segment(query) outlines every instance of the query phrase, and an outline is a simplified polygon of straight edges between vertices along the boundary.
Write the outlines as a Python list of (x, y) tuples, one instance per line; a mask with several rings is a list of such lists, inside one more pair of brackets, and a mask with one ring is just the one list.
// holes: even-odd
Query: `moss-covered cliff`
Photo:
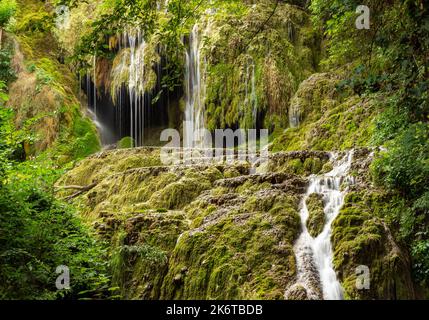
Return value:
[(62, 49), (59, 45), (55, 36), (55, 8), (52, 4), (32, 1), (19, 1), (19, 8), (16, 18), (16, 23), (12, 26), (13, 34), (8, 35), (8, 43), (12, 56), (10, 65), (16, 79), (9, 85), (9, 99), (8, 103), (16, 112), (16, 128), (30, 128), (33, 135), (26, 143), (26, 149), (27, 157), (34, 156), (50, 148), (49, 155), (63, 164), (86, 156), (99, 150), (100, 144), (94, 124), (85, 115), (84, 109), (81, 105), (79, 94), (79, 84), (70, 66), (65, 64)]

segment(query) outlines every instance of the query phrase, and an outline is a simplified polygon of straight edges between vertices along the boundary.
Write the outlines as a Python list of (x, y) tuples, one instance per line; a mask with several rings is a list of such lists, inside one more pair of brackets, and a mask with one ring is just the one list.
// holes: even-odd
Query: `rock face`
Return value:
[[(191, 166), (160, 166), (158, 149), (139, 148), (126, 150), (105, 151), (84, 160), (59, 181), (56, 186), (97, 184), (94, 188), (74, 199), (85, 219), (92, 223), (100, 236), (110, 242), (114, 285), (120, 286), (123, 299), (284, 299), (322, 299), (317, 270), (311, 276), (314, 290), (310, 293), (294, 284), (297, 276), (296, 263), (293, 246), (300, 232), (299, 204), (306, 189), (311, 171), (302, 170), (295, 174), (296, 163), (321, 162), (319, 167), (329, 165), (329, 154), (322, 152), (297, 152), (272, 154), (268, 163), (269, 173), (251, 174), (247, 163), (222, 164), (216, 163)], [(365, 189), (367, 181), (363, 174), (369, 151), (355, 151), (358, 156), (352, 166), (357, 182), (338, 218), (334, 221), (332, 239), (334, 251), (334, 265), (345, 292), (345, 298), (406, 298), (412, 296), (413, 290), (407, 257), (395, 243), (382, 219), (370, 214), (375, 199), (380, 202), (384, 199)], [(371, 289), (367, 291), (357, 290), (355, 268), (361, 264), (368, 265), (371, 271)], [(320, 197), (314, 196), (308, 204), (314, 211), (314, 217), (309, 224), (315, 235), (323, 222), (318, 213), (322, 204)], [(70, 192), (62, 191), (58, 195), (67, 196)]]
[[(392, 195), (377, 189), (370, 183), (368, 167), (372, 159), (372, 151), (367, 149), (360, 149), (355, 152), (355, 158), (351, 170), (356, 179), (351, 192), (346, 196), (344, 205), (338, 217), (333, 223), (332, 241), (334, 252), (334, 265), (344, 290), (345, 298), (354, 299), (412, 299), (416, 297), (414, 286), (410, 272), (410, 260), (407, 253), (394, 239), (387, 225), (385, 218), (391, 210), (399, 210), (392, 201)], [(362, 266), (369, 269), (369, 287), (363, 289), (359, 284), (363, 282)]]
[[(269, 174), (249, 174), (249, 165), (245, 163), (196, 165), (191, 167), (183, 166), (162, 167), (159, 162), (159, 149), (137, 149), (105, 151), (84, 160), (58, 182), (56, 186), (97, 184), (94, 188), (74, 200), (80, 207), (83, 216), (94, 225), (100, 236), (110, 241), (115, 284), (120, 287), (124, 298), (209, 299), (276, 299), (283, 298), (285, 288), (295, 277), (295, 261), (293, 245), (300, 231), (298, 211), (300, 196), (305, 190), (307, 183), (306, 175), (294, 174), (290, 161), (303, 163), (314, 161), (326, 162), (328, 158), (326, 153), (301, 152), (273, 155), (268, 164)], [(61, 191), (59, 195), (68, 196), (69, 192)]]
[(373, 120), (376, 114), (375, 105), (376, 101), (360, 97), (352, 92), (338, 89), (338, 85), (348, 76), (343, 72), (339, 71), (334, 73), (327, 73), (313, 74), (306, 80), (301, 82), (290, 103), (289, 110), (289, 128), (275, 138), (272, 145), (272, 151), (289, 150), (346, 150), (358, 147), (367, 147), (374, 130)]

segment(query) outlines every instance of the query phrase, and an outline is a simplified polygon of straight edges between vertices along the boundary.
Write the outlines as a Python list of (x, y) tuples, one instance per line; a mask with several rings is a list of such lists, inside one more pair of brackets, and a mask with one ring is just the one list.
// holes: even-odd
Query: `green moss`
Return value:
[(52, 28), (54, 20), (52, 15), (51, 15), (45, 11), (41, 10), (39, 11), (30, 11), (24, 16), (19, 19), (16, 27), (18, 32), (44, 32), (48, 31)]
[[(395, 209), (392, 205), (390, 197), (380, 196), (375, 193), (362, 191), (350, 193), (345, 199), (345, 203), (339, 215), (333, 224), (332, 240), (334, 252), (334, 267), (339, 273), (346, 297), (350, 299), (411, 299), (414, 295), (410, 272), (408, 258), (399, 245), (395, 243), (388, 227), (381, 217), (384, 213)], [(370, 290), (359, 290), (356, 285), (357, 274), (356, 268), (362, 265), (369, 267), (370, 273)]]
[[(281, 282), (293, 276), (295, 271), (293, 250), (291, 244), (286, 244), (279, 246), (277, 240), (281, 237), (291, 243), (293, 238), (297, 236), (299, 228), (299, 218), (294, 210), (292, 214), (292, 225), (287, 219), (280, 221), (273, 222), (268, 214), (255, 213), (251, 217), (235, 222), (231, 215), (226, 217), (217, 223), (206, 227), (201, 232), (184, 234), (175, 249), (170, 264), (170, 268), (162, 289), (164, 298), (222, 299), (251, 298), (257, 298), (278, 299), (283, 297), (283, 289)], [(184, 265), (187, 267), (187, 272), (180, 283), (173, 281)], [(292, 232), (290, 236), (284, 236), (286, 231)], [(283, 216), (278, 212), (279, 216)]]
[(304, 167), (302, 161), (299, 159), (293, 159), (288, 161), (287, 166), (288, 167), (291, 169), (292, 173), (299, 174), (299, 175), (304, 173)]
[[(218, 16), (212, 22), (209, 29), (210, 33), (203, 48), (208, 64), (206, 109), (209, 129), (239, 126), (243, 128), (255, 128), (255, 121), (253, 111), (255, 107), (260, 118), (264, 120), (265, 127), (271, 130), (282, 127), (287, 123), (287, 110), (289, 102), (299, 84), (313, 69), (315, 58), (315, 49), (314, 37), (309, 35), (314, 33), (307, 15), (296, 6), (280, 3), (274, 15), (270, 21), (270, 27), (258, 32), (256, 37), (249, 38), (253, 33), (248, 31), (254, 23), (263, 22), (268, 9), (266, 3), (257, 3), (253, 9), (240, 15)], [(239, 48), (239, 43), (249, 43), (248, 47), (244, 51)], [(266, 54), (266, 46), (270, 46), (270, 56)]]
[(307, 158), (304, 162), (303, 166), (305, 171), (310, 173), (312, 174), (316, 174), (320, 172), (322, 168), (322, 162), (319, 157), (318, 159), (317, 157), (315, 158)]
[[(100, 179), (96, 187), (75, 201), (81, 205), (81, 210), (88, 222), (94, 222), (99, 233), (112, 243), (112, 261), (115, 285), (119, 286), (123, 297), (129, 299), (153, 299), (166, 298), (189, 299), (282, 299), (284, 292), (284, 284), (294, 279), (296, 270), (293, 244), (300, 232), (300, 219), (298, 215), (299, 196), (273, 189), (271, 183), (251, 183), (245, 179), (239, 179), (232, 184), (222, 180), (222, 186), (215, 186), (216, 182), (223, 178), (227, 167), (215, 166), (189, 168), (159, 167), (128, 168), (120, 164), (119, 158), (125, 163), (137, 165), (159, 155), (156, 151), (131, 149), (107, 151), (86, 159), (62, 179), (61, 183), (84, 185), (94, 179)], [(237, 166), (237, 172), (247, 169)], [(163, 258), (152, 260), (153, 256)]]
[(163, 206), (170, 209), (182, 208), (190, 202), (204, 190), (209, 189), (211, 185), (209, 181), (202, 176), (200, 179), (196, 179), (184, 178), (167, 186), (163, 189), (157, 192), (152, 196), (150, 201), (152, 205)]
[(227, 168), (224, 173), (225, 178), (232, 178), (237, 177), (241, 175), (239, 171), (235, 168)]
[(95, 126), (90, 119), (83, 117), (82, 116), (79, 109), (76, 106), (74, 109), (74, 116), (72, 122), (72, 136), (74, 140), (71, 151), (73, 159), (80, 159), (85, 157), (94, 153), (100, 149), (100, 142)]
[(244, 183), (236, 188), (236, 192), (237, 192), (244, 195), (254, 194), (255, 192), (266, 188), (270, 186), (269, 185), (268, 183), (256, 184), (251, 181), (245, 181)]
[(313, 193), (308, 197), (306, 204), (308, 209), (309, 215), (306, 225), (311, 236), (314, 238), (316, 237), (322, 232), (326, 222), (326, 219), (324, 211), (324, 203), (322, 195)]
[(130, 218), (124, 221), (123, 229), (118, 230), (116, 235), (111, 241), (113, 248), (112, 256), (113, 284), (119, 287), (121, 291), (122, 298), (129, 299), (155, 299), (159, 298), (161, 285), (164, 277), (167, 271), (168, 263), (168, 253), (174, 248), (177, 238), (186, 226), (183, 222), (183, 216), (179, 213), (149, 213)]
[(133, 138), (129, 137), (124, 137), (117, 143), (117, 147), (121, 149), (133, 148), (132, 147), (134, 146), (134, 142)]
[(324, 164), (321, 171), (323, 172), (321, 173), (327, 173), (332, 171), (333, 169), (333, 164), (330, 162), (328, 162)]
[(301, 84), (290, 104), (289, 114), (298, 114), (300, 119), (299, 127), (290, 128), (281, 134), (277, 134), (273, 141), (272, 151), (289, 150), (303, 150), (307, 149), (320, 150), (344, 150), (356, 147), (370, 146), (372, 133), (374, 132), (374, 126), (373, 119), (376, 111), (374, 105), (383, 98), (378, 95), (369, 96), (365, 99), (347, 92), (341, 95), (337, 92), (336, 85), (344, 75), (341, 70), (334, 74), (315, 74)]

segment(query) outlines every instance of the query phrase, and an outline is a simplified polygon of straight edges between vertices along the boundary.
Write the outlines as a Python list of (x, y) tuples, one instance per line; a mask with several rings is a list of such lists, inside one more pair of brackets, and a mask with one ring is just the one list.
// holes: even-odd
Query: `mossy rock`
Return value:
[[(410, 272), (410, 264), (408, 256), (404, 251), (395, 241), (387, 224), (378, 215), (384, 215), (394, 210), (402, 210), (390, 197), (382, 196), (370, 191), (350, 192), (346, 197), (345, 202), (338, 216), (333, 222), (331, 239), (334, 252), (334, 267), (337, 271), (347, 299), (415, 299), (415, 291)], [(366, 290), (359, 290), (356, 285), (358, 273), (356, 269), (360, 266), (365, 266), (369, 268), (370, 288)]]
[(232, 178), (240, 176), (241, 174), (236, 168), (232, 167), (228, 168), (227, 168), (224, 173), (225, 178)]
[(288, 293), (287, 298), (289, 300), (308, 300), (307, 290), (302, 286), (303, 285), (298, 284), (290, 288), (287, 293)]
[(311, 236), (315, 238), (323, 231), (326, 221), (326, 217), (324, 211), (324, 204), (323, 195), (314, 193), (310, 195), (306, 201), (307, 209), (308, 207), (309, 216), (306, 225)]
[(118, 141), (117, 146), (119, 149), (123, 149), (132, 148), (135, 144), (134, 139), (130, 137), (125, 137)]
[(307, 158), (304, 162), (303, 166), (305, 171), (310, 174), (316, 174), (320, 172), (322, 168), (322, 162), (320, 158), (314, 157), (316, 158)]
[(332, 171), (333, 169), (333, 164), (330, 162), (328, 162), (324, 164), (322, 168), (321, 173), (327, 173)]
[(287, 169), (289, 169), (292, 173), (301, 175), (302, 174), (304, 173), (304, 167), (302, 161), (299, 159), (293, 159), (287, 162)]

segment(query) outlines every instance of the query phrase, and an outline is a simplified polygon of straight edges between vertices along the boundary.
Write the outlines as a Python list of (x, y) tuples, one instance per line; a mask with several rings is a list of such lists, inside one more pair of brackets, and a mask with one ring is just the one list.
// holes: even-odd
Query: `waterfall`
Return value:
[[(308, 299), (315, 299), (338, 300), (343, 298), (342, 289), (332, 265), (333, 255), (331, 241), (331, 225), (339, 213), (344, 201), (344, 198), (347, 192), (347, 188), (342, 190), (342, 184), (345, 183), (348, 185), (353, 184), (353, 178), (348, 175), (351, 165), (353, 157), (353, 150), (342, 157), (338, 154), (330, 156), (335, 168), (328, 173), (323, 175), (315, 175), (311, 176), (308, 188), (306, 193), (302, 200), (300, 212), (302, 232), (294, 246), (297, 263), (297, 283), (286, 291), (285, 296), (287, 299), (292, 291), (298, 286), (304, 287)], [(310, 235), (306, 225), (309, 215), (306, 201), (312, 193), (322, 194), (325, 206), (324, 210), (326, 222), (322, 231), (315, 239)]]
[[(245, 101), (244, 103), (245, 107), (250, 109), (252, 118), (252, 124), (251, 129), (256, 129), (257, 127), (258, 100), (257, 99), (256, 88), (255, 65), (253, 59), (250, 59), (250, 63), (248, 63), (246, 68), (245, 97)], [(250, 83), (248, 82), (250, 77)]]
[(301, 112), (299, 104), (293, 103), (291, 103), (291, 105), (289, 109), (289, 125), (291, 128), (295, 128), (299, 126), (300, 125), (301, 117)]
[(184, 141), (185, 147), (203, 147), (204, 143), (202, 133), (205, 128), (204, 110), (205, 88), (204, 80), (202, 76), (202, 71), (200, 49), (200, 38), (198, 25), (196, 24), (191, 31), (189, 39), (189, 48), (186, 54), (185, 79), (185, 103), (186, 101), (185, 114)]
[[(257, 129), (258, 100), (257, 99), (256, 88), (255, 65), (254, 60), (250, 57), (246, 63), (245, 68), (246, 72), (244, 81), (245, 89), (244, 87), (245, 93), (243, 104), (240, 107), (240, 114), (244, 116), (246, 126), (249, 126), (250, 129)], [(249, 117), (246, 115), (251, 114), (251, 121), (250, 126), (248, 121)]]
[(88, 115), (96, 127), (98, 132), (100, 136), (100, 141), (103, 147), (107, 145), (108, 144), (105, 140), (109, 138), (112, 134), (108, 128), (96, 117), (95, 112), (90, 109), (88, 109), (87, 112)]
[(144, 56), (146, 44), (140, 30), (131, 30), (123, 35), (128, 39), (130, 51), (128, 89), (130, 102), (130, 135), (137, 146), (143, 145), (144, 139), (144, 101), (145, 103), (144, 96), (145, 92), (144, 83), (145, 69)]
[(94, 102), (93, 107), (94, 105), (94, 116), (96, 120), (97, 118), (97, 90), (96, 73), (96, 69), (97, 63), (96, 65), (97, 57), (95, 53), (94, 52), (93, 61), (93, 82), (94, 84), (93, 88)]

